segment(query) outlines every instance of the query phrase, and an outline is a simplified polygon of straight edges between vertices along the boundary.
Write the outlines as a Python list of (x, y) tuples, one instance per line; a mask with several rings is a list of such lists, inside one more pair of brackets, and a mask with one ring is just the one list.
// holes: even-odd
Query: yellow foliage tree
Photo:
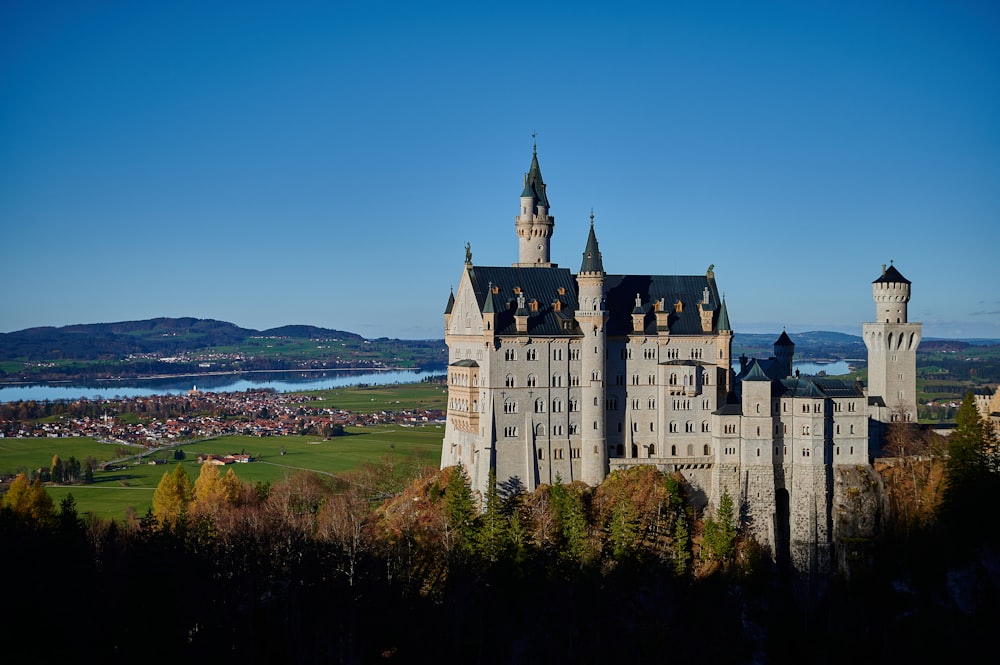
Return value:
[(165, 472), (153, 496), (153, 514), (163, 524), (176, 525), (178, 519), (186, 513), (192, 496), (192, 487), (190, 479), (182, 464), (178, 464), (172, 474)]
[(31, 521), (40, 526), (49, 527), (56, 525), (56, 515), (53, 501), (39, 480), (32, 483), (24, 473), (17, 475), (11, 483), (3, 501), (3, 506), (11, 510), (14, 515), (23, 519)]

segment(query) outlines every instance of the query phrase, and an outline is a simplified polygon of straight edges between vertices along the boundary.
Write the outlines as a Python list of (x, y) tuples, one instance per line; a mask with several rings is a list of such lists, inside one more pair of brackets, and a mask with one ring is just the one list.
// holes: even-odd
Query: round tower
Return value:
[(537, 157), (537, 149), (535, 147), (530, 168), (524, 179), (524, 187), (520, 199), (520, 210), (515, 220), (515, 226), (519, 247), (518, 261), (514, 267), (554, 267), (550, 260), (550, 240), (554, 227), (554, 217), (549, 214), (549, 204)]
[(579, 308), (576, 312), (576, 319), (584, 336), (581, 346), (581, 456), (582, 460), (581, 479), (591, 485), (598, 485), (608, 474), (608, 465), (605, 408), (605, 324), (607, 320), (604, 289), (605, 274), (591, 216), (591, 227), (580, 271), (577, 276), (579, 296)]
[(897, 421), (917, 422), (916, 397), (916, 350), (920, 342), (922, 330), (921, 324), (908, 322), (907, 309), (912, 284), (891, 264), (888, 268), (883, 264), (881, 276), (871, 283), (876, 316), (875, 322), (863, 324), (863, 338), (868, 350), (868, 398), (876, 398), (873, 417), (884, 423)]
[(888, 270), (883, 263), (882, 268), (882, 275), (872, 283), (873, 300), (876, 306), (876, 322), (893, 323), (907, 323), (907, 305), (910, 298), (910, 290), (911, 282), (904, 277), (890, 264)]
[(783, 373), (785, 377), (792, 377), (792, 371), (795, 345), (784, 330), (780, 337), (774, 342), (773, 349), (774, 356), (781, 364), (783, 368)]

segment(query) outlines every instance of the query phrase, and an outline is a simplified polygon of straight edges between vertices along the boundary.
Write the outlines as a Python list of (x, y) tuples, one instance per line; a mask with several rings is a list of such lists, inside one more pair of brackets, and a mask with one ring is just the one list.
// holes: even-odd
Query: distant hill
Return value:
[(78, 378), (112, 378), (276, 370), (311, 370), (441, 366), (447, 363), (447, 352), (443, 340), (366, 339), (355, 333), (306, 325), (288, 325), (262, 331), (240, 327), (224, 321), (183, 317), (120, 322), (32, 328), (0, 335), (0, 380), (12, 382), (68, 380)]
[[(800, 359), (854, 359), (867, 357), (867, 352), (862, 337), (843, 333), (827, 331), (812, 331), (799, 333), (788, 334), (795, 346), (795, 358)], [(733, 356), (737, 357), (744, 354), (750, 357), (768, 357), (773, 354), (773, 344), (781, 334), (779, 332), (764, 334), (734, 333), (733, 340)]]
[(38, 362), (58, 360), (93, 360), (119, 358), (132, 354), (151, 354), (172, 355), (186, 351), (196, 351), (208, 348), (238, 345), (253, 337), (319, 338), (363, 341), (362, 336), (353, 333), (301, 325), (293, 325), (261, 331), (239, 327), (231, 323), (209, 319), (184, 318), (159, 318), (146, 320), (32, 328), (0, 335), (0, 360), (24, 360)]

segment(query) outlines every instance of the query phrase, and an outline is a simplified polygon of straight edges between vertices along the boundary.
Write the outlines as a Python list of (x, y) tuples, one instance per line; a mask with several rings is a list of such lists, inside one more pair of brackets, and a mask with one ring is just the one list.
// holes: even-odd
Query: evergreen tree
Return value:
[(474, 505), (470, 482), (463, 468), (459, 465), (451, 468), (446, 484), (444, 500), (445, 517), (447, 522), (448, 544), (449, 551), (467, 554), (471, 551), (475, 541), (476, 521), (477, 512)]
[(710, 517), (705, 520), (703, 544), (705, 552), (709, 558), (723, 562), (729, 561), (734, 553), (736, 533), (734, 506), (733, 501), (726, 488), (723, 488), (723, 492), (714, 518)]
[(558, 526), (560, 538), (559, 554), (564, 558), (580, 563), (585, 562), (588, 554), (587, 545), (587, 521), (582, 497), (580, 493), (562, 483), (561, 478), (557, 476), (556, 481), (549, 489), (550, 498)]
[(50, 466), (50, 476), (53, 483), (59, 484), (63, 483), (64, 477), (64, 470), (62, 462), (57, 454), (54, 454)]
[(507, 522), (502, 512), (501, 500), (498, 492), (495, 471), (490, 468), (484, 512), (480, 520), (481, 524), (478, 533), (477, 544), (477, 552), (482, 559), (491, 562), (495, 562), (503, 558), (507, 549)]
[(982, 418), (976, 406), (973, 394), (969, 392), (965, 396), (956, 416), (956, 429), (948, 436), (948, 457), (946, 465), (947, 482), (945, 487), (942, 507), (946, 526), (952, 528), (965, 540), (996, 539), (997, 528), (982, 528), (981, 513), (983, 507), (992, 503), (1000, 489), (1000, 477), (996, 468), (997, 438), (992, 423)]

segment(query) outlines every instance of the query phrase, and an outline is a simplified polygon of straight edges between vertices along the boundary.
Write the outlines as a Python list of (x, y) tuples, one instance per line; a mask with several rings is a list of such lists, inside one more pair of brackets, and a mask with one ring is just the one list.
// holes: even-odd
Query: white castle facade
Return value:
[(449, 351), (447, 420), (441, 466), (463, 465), (477, 490), (485, 493), (491, 468), (500, 482), (516, 479), (528, 490), (560, 480), (599, 484), (612, 469), (651, 464), (666, 472), (682, 472), (699, 503), (713, 506), (725, 489), (736, 501), (745, 524), (777, 556), (789, 554), (797, 567), (822, 568), (830, 564), (833, 482), (836, 467), (868, 466), (870, 450), (886, 423), (896, 419), (916, 421), (915, 355), (921, 325), (906, 321), (910, 283), (892, 266), (873, 283), (877, 322), (864, 324), (864, 339), (869, 351), (869, 390), (859, 383), (793, 374), (793, 342), (782, 332), (769, 359), (739, 359), (739, 371), (733, 369), (731, 328), (725, 301), (721, 299), (712, 266), (702, 275), (627, 275), (606, 273), (592, 218), (580, 268), (576, 274), (551, 262), (550, 247), (554, 224), (536, 153), (525, 179), (515, 226), (519, 247), (518, 261), (510, 267), (474, 266), (468, 246), (462, 276), (445, 309), (445, 338)]

